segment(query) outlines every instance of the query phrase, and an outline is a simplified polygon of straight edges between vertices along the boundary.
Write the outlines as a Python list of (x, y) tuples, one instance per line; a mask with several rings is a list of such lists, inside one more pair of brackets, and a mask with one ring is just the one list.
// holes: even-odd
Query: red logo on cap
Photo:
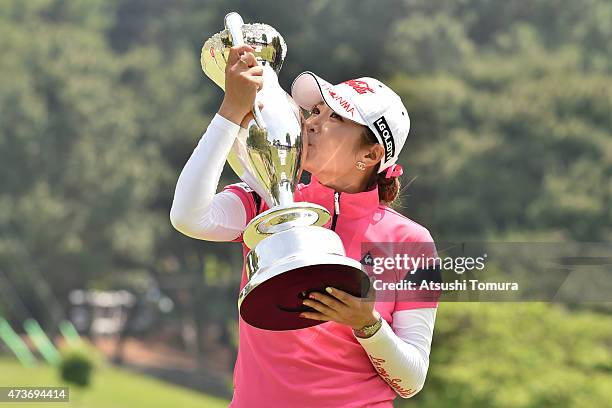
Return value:
[(352, 87), (356, 92), (360, 94), (364, 94), (368, 92), (374, 93), (374, 91), (365, 81), (359, 80), (350, 80), (343, 82), (343, 83), (348, 85)]
[(354, 114), (354, 108), (351, 104), (350, 102), (345, 99), (340, 95), (336, 94), (332, 87), (324, 85), (322, 87), (330, 96), (333, 100), (337, 101), (342, 108), (348, 113), (350, 113), (352, 117)]

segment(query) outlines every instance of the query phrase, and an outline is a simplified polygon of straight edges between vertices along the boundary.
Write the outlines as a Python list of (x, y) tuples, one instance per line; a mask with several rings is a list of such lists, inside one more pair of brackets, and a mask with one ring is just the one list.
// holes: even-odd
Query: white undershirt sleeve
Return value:
[(171, 222), (175, 229), (184, 234), (193, 238), (211, 241), (230, 241), (239, 237), (246, 225), (246, 211), (239, 197), (234, 193), (227, 191), (215, 194), (225, 162), (240, 128), (238, 125), (217, 114), (213, 119), (181, 172), (176, 187), (170, 215)]
[(369, 358), (377, 372), (389, 385), (399, 395), (403, 398), (410, 398), (420, 391), (424, 385), (429, 365), (429, 357), (437, 308), (421, 308), (416, 309), (393, 312), (393, 328), (383, 319), (382, 327), (370, 338), (356, 338), (367, 353)]

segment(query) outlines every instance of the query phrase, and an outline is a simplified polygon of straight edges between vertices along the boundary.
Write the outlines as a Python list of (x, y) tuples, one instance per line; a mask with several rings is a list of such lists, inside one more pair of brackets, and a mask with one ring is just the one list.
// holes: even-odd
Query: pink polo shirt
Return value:
[[(321, 408), (330, 407), (392, 407), (396, 393), (377, 373), (363, 348), (355, 338), (350, 327), (334, 322), (327, 322), (313, 327), (291, 331), (269, 331), (256, 328), (244, 322), (239, 316), (239, 347), (234, 373), (234, 394), (230, 407), (240, 408), (249, 407), (305, 407)], [(344, 244), (347, 256), (357, 260), (362, 260), (362, 242), (432, 242), (431, 236), (425, 228), (384, 205), (379, 205), (378, 190), (352, 194), (342, 193), (340, 197), (340, 210), (335, 229)], [(295, 195), (295, 201), (307, 201), (324, 206), (334, 214), (334, 190), (319, 183), (313, 176), (311, 183), (298, 185)], [(392, 313), (396, 311), (424, 307), (437, 307), (437, 302), (381, 301), (377, 299), (374, 307), (388, 323), (392, 325)], [(246, 209), (248, 223), (257, 213), (252, 194), (239, 185), (230, 185), (224, 189), (233, 192), (240, 197)], [(247, 284), (247, 275), (243, 265), (240, 290)], [(243, 255), (248, 254), (248, 248), (243, 244)], [(268, 209), (264, 203), (262, 211)]]

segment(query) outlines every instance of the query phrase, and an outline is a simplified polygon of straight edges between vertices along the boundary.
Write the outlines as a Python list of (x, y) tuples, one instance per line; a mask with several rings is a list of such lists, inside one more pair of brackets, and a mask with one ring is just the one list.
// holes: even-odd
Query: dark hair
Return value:
[[(385, 178), (386, 170), (378, 174), (376, 168), (372, 174), (370, 181), (367, 186), (372, 187), (377, 183), (378, 187), (379, 201), (387, 205), (391, 205), (398, 197), (401, 185), (399, 177)], [(364, 130), (362, 134), (362, 138), (365, 145), (372, 145), (379, 144), (379, 142), (372, 130), (368, 127), (364, 125)]]

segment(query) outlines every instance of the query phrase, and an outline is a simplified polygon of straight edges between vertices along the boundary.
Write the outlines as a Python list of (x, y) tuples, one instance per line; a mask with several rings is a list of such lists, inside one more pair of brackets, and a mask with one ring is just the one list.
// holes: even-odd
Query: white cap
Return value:
[(378, 170), (379, 173), (395, 163), (406, 140), (410, 129), (410, 121), (408, 113), (399, 96), (391, 89), (377, 79), (366, 77), (346, 81), (337, 85), (333, 85), (311, 72), (302, 72), (293, 82), (291, 91), (293, 98), (299, 106), (310, 111), (317, 103), (324, 102), (335, 112), (339, 115), (362, 125), (368, 126), (376, 136), (385, 153)]

